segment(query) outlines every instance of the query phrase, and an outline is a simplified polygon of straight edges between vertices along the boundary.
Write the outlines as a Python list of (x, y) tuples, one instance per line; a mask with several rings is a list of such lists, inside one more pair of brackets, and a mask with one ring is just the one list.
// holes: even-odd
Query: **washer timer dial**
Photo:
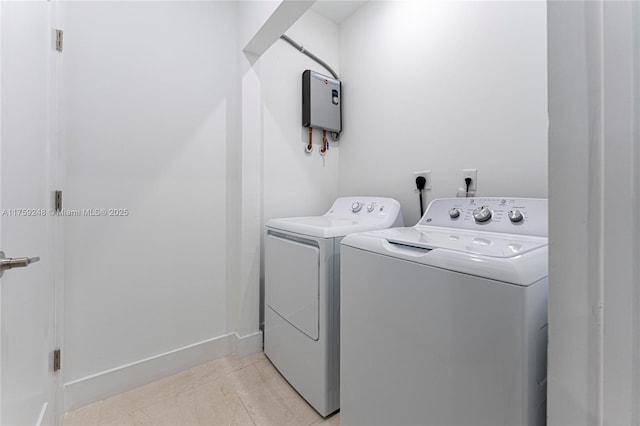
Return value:
[(355, 201), (352, 205), (352, 212), (355, 213), (359, 212), (362, 209), (363, 205), (362, 203)]
[(523, 216), (521, 212), (518, 210), (511, 210), (508, 212), (508, 216), (511, 222), (515, 223), (520, 222), (523, 220)]
[(487, 221), (492, 218), (492, 213), (490, 209), (484, 205), (473, 210), (473, 216), (476, 222), (478, 223), (482, 223)]

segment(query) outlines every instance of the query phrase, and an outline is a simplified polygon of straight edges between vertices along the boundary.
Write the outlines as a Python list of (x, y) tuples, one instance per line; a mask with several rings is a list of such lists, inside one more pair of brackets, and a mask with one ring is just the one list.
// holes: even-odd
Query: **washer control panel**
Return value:
[(543, 236), (548, 236), (548, 200), (544, 199), (510, 198), (461, 198), (437, 199), (432, 201), (417, 226), (432, 226), (517, 234)]

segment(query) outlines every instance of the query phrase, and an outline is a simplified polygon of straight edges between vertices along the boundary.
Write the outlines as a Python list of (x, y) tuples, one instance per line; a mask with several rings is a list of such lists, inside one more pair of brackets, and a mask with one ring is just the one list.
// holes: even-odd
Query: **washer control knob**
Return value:
[(461, 212), (460, 209), (455, 208), (451, 208), (448, 213), (449, 213), (450, 218), (454, 219), (459, 217)]
[(523, 214), (518, 210), (511, 210), (508, 212), (508, 216), (511, 222), (516, 223), (521, 222), (523, 219)]
[(476, 222), (480, 223), (485, 222), (491, 219), (492, 214), (490, 209), (484, 205), (473, 210), (473, 216)]
[(362, 209), (363, 205), (363, 204), (359, 202), (354, 202), (352, 205), (352, 212), (355, 213), (359, 212)]
[(374, 204), (370, 204), (367, 208), (367, 210), (370, 214), (375, 208)]

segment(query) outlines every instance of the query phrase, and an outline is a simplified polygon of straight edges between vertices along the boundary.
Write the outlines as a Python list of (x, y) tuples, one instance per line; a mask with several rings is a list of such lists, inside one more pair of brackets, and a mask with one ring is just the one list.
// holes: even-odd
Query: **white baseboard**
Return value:
[(201, 364), (232, 354), (237, 338), (236, 333), (230, 333), (215, 338), (200, 342), (101, 372), (64, 384), (65, 402), (65, 412), (71, 411), (92, 403), (100, 401), (115, 395), (180, 372)]
[(65, 412), (71, 411), (118, 394), (180, 372), (201, 364), (233, 354), (239, 359), (255, 353), (261, 352), (263, 348), (262, 332), (259, 331), (242, 337), (235, 332), (173, 350), (128, 364), (97, 373), (65, 384), (64, 389)]
[(237, 358), (243, 358), (250, 355), (263, 351), (263, 335), (262, 331), (257, 331), (257, 332), (247, 335), (241, 337), (236, 333), (234, 333), (235, 337), (234, 344), (234, 353)]

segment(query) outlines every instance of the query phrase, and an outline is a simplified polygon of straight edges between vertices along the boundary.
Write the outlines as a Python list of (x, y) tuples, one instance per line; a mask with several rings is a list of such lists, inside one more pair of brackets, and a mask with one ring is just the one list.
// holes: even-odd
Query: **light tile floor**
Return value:
[(339, 426), (339, 413), (324, 420), (282, 377), (264, 355), (262, 353), (237, 360), (233, 355), (198, 366), (183, 372), (115, 396), (66, 414), (64, 420), (64, 426), (119, 426), (142, 425), (164, 426), (203, 425), (290, 425), (295, 426), (312, 425)]

